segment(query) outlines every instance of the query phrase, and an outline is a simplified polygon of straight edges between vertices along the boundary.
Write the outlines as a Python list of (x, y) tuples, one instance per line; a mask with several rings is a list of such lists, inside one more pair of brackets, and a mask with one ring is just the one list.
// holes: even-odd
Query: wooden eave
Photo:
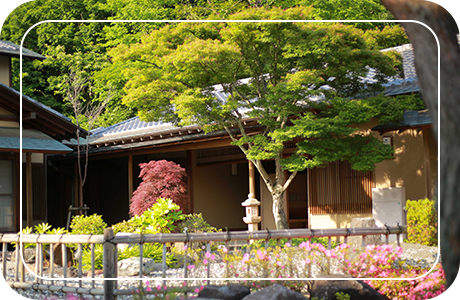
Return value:
[[(74, 138), (78, 127), (67, 119), (63, 118), (56, 114), (27, 99), (27, 97), (23, 97), (22, 102), (23, 129), (36, 129), (41, 131), (57, 140), (61, 140)], [(20, 108), (20, 97), (18, 92), (10, 88), (6, 88), (2, 85), (0, 85), (0, 107), (1, 107), (15, 114), (16, 116), (15, 120), (19, 122)], [(80, 129), (82, 136), (86, 134), (86, 130)]]
[(375, 130), (373, 131), (378, 131), (380, 135), (382, 135), (389, 132), (396, 131), (399, 133), (401, 133), (407, 130), (414, 129), (423, 130), (421, 129), (427, 128), (431, 128), (434, 126), (430, 125), (409, 125), (407, 126), (399, 126), (389, 127), (382, 129)]

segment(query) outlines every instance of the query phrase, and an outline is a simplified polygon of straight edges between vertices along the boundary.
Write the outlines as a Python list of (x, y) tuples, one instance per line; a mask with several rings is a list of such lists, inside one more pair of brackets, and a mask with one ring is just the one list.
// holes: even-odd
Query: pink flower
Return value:
[(196, 267), (193, 265), (189, 265), (186, 267), (190, 270), (192, 270)]

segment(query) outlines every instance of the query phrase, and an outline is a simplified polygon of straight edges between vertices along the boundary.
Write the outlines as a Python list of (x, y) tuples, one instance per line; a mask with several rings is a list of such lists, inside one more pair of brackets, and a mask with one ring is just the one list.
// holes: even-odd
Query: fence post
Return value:
[[(116, 272), (115, 268), (116, 266), (116, 262), (114, 259), (115, 250), (116, 246), (112, 241), (114, 237), (114, 233), (112, 228), (104, 228), (104, 234), (103, 255), (103, 271), (105, 279), (112, 278), (116, 278)], [(104, 280), (104, 300), (115, 300), (114, 291), (114, 282), (116, 279), (112, 280)]]

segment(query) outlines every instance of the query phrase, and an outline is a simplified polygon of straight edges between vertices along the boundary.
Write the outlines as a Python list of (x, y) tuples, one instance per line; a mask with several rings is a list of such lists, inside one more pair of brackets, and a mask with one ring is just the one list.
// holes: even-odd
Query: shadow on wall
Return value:
[(400, 134), (393, 132), (395, 152), (393, 159), (384, 161), (376, 165), (375, 173), (375, 182), (377, 188), (396, 187), (406, 187), (406, 193), (409, 198), (417, 198), (424, 197), (426, 189), (424, 159), (425, 159), (423, 139), (422, 133), (416, 130), (408, 130)]

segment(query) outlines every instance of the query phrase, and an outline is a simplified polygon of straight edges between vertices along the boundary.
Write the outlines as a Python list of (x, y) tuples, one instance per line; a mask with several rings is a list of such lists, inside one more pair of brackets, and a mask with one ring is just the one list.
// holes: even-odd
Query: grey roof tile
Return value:
[[(37, 151), (45, 153), (50, 152), (71, 152), (72, 149), (59, 142), (38, 130), (30, 129), (22, 129), (22, 147), (24, 151), (30, 150)], [(20, 128), (1, 128), (0, 133), (0, 149), (20, 149)]]
[[(7, 56), (20, 57), (20, 51), (21, 47), (18, 45), (9, 41), (0, 40), (0, 54), (6, 55)], [(46, 57), (35, 52), (24, 47), (22, 47), (22, 56), (25, 57), (34, 59), (38, 59), (42, 60), (47, 58)]]

